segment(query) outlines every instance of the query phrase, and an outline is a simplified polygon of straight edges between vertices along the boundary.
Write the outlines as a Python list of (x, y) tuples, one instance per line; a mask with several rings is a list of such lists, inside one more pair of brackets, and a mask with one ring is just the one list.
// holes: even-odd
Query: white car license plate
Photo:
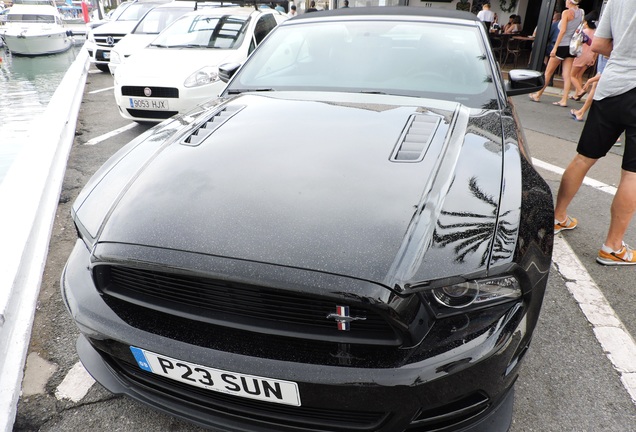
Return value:
[(133, 98), (129, 98), (129, 107), (134, 109), (157, 110), (159, 111), (164, 110), (169, 110), (169, 101), (166, 99), (153, 99)]
[(297, 383), (215, 369), (168, 357), (131, 346), (130, 348), (140, 368), (147, 371), (190, 385), (237, 396), (271, 402), (297, 406), (301, 405)]

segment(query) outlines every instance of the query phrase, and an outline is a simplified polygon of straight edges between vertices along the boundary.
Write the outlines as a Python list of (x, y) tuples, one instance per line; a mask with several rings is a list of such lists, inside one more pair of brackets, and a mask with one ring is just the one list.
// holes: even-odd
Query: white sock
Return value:
[(622, 248), (622, 247), (618, 250), (614, 250), (607, 246), (608, 245), (603, 244), (602, 246), (602, 250), (607, 253), (612, 253), (612, 252), (616, 253), (620, 251)]

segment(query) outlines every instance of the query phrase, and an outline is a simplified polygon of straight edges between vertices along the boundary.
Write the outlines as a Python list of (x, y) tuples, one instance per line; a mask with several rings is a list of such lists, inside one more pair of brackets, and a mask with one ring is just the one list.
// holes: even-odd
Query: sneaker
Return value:
[(624, 242), (622, 248), (618, 251), (613, 251), (604, 244), (601, 250), (599, 250), (598, 255), (596, 259), (597, 262), (604, 265), (636, 265), (636, 256), (631, 248), (626, 244)]
[(558, 234), (560, 232), (564, 230), (569, 230), (574, 229), (577, 225), (577, 219), (566, 216), (566, 218), (564, 221), (560, 222), (558, 220), (554, 219), (554, 234)]

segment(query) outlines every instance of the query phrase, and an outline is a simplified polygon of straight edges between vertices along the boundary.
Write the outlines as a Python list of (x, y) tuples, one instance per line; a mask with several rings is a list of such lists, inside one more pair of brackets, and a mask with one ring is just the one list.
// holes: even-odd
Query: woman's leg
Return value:
[(557, 68), (562, 61), (556, 57), (550, 57), (546, 68), (545, 75), (545, 81), (544, 85), (542, 89), (535, 93), (530, 94), (530, 98), (537, 102), (539, 101), (548, 84), (552, 78)]
[(575, 92), (573, 98), (580, 98), (584, 93), (582, 82), (582, 77), (584, 73), (588, 66), (574, 66), (573, 64), (571, 74), (571, 84), (575, 87)]
[(569, 58), (564, 59), (562, 63), (562, 74), (564, 82), (564, 85), (562, 97), (558, 104), (563, 107), (567, 106), (568, 97), (571, 85), (571, 78), (572, 64), (574, 59), (571, 57), (567, 57)]
[(576, 116), (577, 120), (583, 120), (584, 115), (588, 111), (592, 104), (595, 91), (597, 83), (595, 82), (594, 82), (591, 87), (589, 91), (588, 95), (583, 106), (578, 110), (573, 110), (574, 115)]

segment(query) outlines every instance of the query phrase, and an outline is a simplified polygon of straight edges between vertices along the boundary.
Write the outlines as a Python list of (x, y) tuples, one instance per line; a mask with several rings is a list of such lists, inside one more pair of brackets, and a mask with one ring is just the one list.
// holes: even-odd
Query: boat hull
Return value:
[(3, 36), (5, 44), (11, 53), (15, 55), (30, 56), (49, 55), (64, 52), (71, 48), (73, 41), (72, 37), (68, 36), (65, 29), (62, 28), (59, 30), (48, 32), (40, 32), (36, 33), (28, 29), (17, 29), (7, 30)]

